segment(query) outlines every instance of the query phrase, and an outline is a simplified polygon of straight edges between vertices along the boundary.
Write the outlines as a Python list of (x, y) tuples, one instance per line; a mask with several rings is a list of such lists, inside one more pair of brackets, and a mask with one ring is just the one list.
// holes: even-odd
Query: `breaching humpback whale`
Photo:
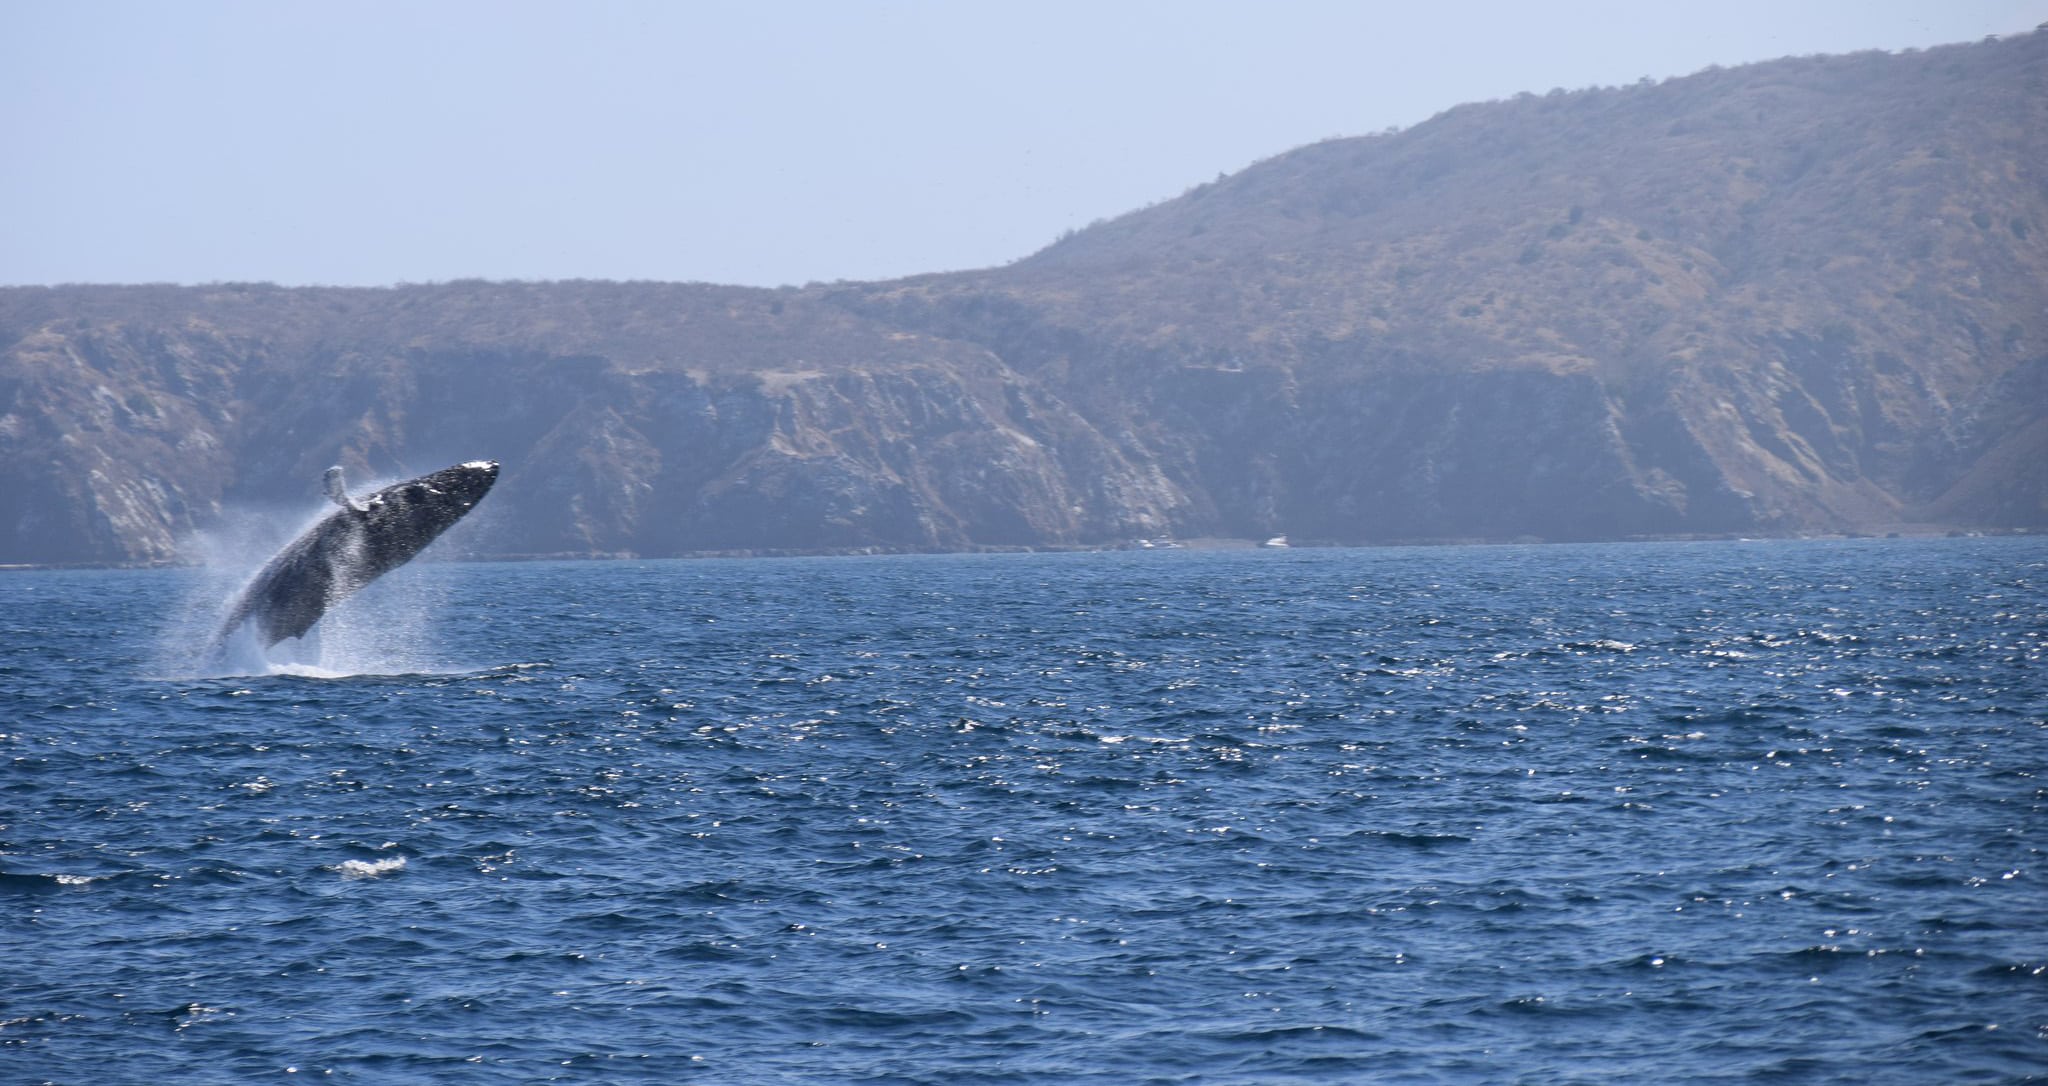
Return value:
[(407, 562), (472, 509), (493, 486), (500, 466), (494, 461), (469, 461), (383, 488), (360, 500), (348, 496), (339, 466), (326, 470), (325, 494), (339, 507), (275, 555), (241, 593), (214, 639), (218, 651), (245, 622), (253, 623), (258, 642), (265, 650), (286, 639), (301, 637), (331, 608), (386, 573)]

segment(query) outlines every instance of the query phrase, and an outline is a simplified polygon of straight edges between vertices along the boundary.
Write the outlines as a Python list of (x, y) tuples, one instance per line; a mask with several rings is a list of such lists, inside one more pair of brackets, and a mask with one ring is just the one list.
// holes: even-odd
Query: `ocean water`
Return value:
[(1977, 539), (515, 564), (415, 563), (332, 615), (318, 651), (254, 675), (201, 675), (194, 656), (223, 590), (218, 571), (0, 573), (0, 1081), (85, 1083), (244, 1081), (1103, 1083), (2018, 1082), (2048, 1078), (2048, 539)]

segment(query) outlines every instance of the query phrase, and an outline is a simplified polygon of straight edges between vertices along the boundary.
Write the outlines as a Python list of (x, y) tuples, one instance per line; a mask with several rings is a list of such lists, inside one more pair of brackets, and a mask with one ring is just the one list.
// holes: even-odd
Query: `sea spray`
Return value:
[(306, 512), (250, 511), (226, 519), (217, 530), (195, 533), (183, 541), (180, 551), (195, 572), (183, 601), (168, 617), (158, 657), (158, 673), (173, 676), (286, 675), (321, 678), (357, 675), (443, 672), (466, 669), (453, 666), (433, 627), (448, 598), (447, 578), (430, 572), (434, 563), (411, 564), (386, 575), (337, 604), (300, 637), (287, 639), (265, 648), (252, 623), (245, 622), (219, 636), (235, 604), (261, 570), (283, 546), (306, 533), (334, 511), (325, 503)]
[(168, 612), (158, 647), (155, 671), (163, 676), (188, 677), (265, 674), (271, 671), (262, 651), (249, 631), (239, 631), (218, 647), (213, 640), (233, 604), (254, 575), (278, 548), (315, 523), (325, 510), (293, 511), (269, 509), (238, 511), (210, 529), (193, 532), (179, 541), (179, 554), (191, 576), (177, 605)]

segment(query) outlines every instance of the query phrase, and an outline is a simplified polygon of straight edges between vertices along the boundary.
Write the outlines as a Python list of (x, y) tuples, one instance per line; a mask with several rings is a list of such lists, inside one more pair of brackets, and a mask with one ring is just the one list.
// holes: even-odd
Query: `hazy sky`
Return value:
[(1461, 102), (1667, 76), (1786, 55), (1932, 45), (2026, 30), (2048, 19), (2048, 0), (1637, 0), (1610, 3), (1117, 0), (610, 2), (299, 0), (283, 2), (0, 0), (0, 283), (266, 280), (292, 284), (383, 284), (473, 277), (697, 280), (765, 285), (883, 277), (999, 264), (1034, 252), (1065, 230), (1177, 195), (1191, 185), (1311, 141), (1414, 124)]

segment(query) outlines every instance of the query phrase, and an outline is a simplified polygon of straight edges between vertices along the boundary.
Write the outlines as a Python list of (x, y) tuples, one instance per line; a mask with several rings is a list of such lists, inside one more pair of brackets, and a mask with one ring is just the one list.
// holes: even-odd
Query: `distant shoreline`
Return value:
[[(2031, 528), (1973, 528), (1927, 525), (1900, 525), (1889, 529), (1860, 532), (1773, 534), (1685, 534), (1598, 539), (1556, 540), (1528, 537), (1347, 541), (1294, 538), (1284, 547), (1270, 547), (1261, 539), (1230, 537), (1161, 538), (1151, 547), (1132, 541), (1119, 543), (1025, 546), (986, 546), (939, 550), (923, 550), (877, 547), (847, 548), (763, 548), (703, 550), (661, 555), (578, 552), (530, 554), (460, 554), (423, 556), (415, 561), (497, 563), (585, 561), (646, 561), (816, 557), (937, 556), (988, 554), (1094, 553), (1153, 549), (1201, 551), (1307, 549), (1368, 549), (1417, 547), (1523, 546), (1703, 542), (1800, 542), (1854, 540), (1917, 540), (1982, 537), (2026, 537), (2048, 534)], [(0, 573), (52, 571), (203, 568), (203, 562), (134, 562), (130, 563), (0, 563)]]

